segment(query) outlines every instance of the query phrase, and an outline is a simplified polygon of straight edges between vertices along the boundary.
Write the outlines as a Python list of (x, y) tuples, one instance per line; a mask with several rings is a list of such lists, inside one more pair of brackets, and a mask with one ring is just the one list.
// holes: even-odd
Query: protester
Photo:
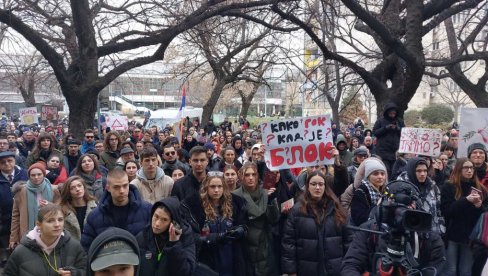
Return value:
[(468, 146), (468, 157), (473, 164), (475, 169), (474, 173), (478, 178), (481, 184), (486, 188), (488, 188), (488, 180), (487, 161), (486, 148), (484, 144), (480, 143), (474, 143)]
[(102, 162), (108, 170), (111, 170), (116, 167), (116, 165), (117, 161), (120, 156), (120, 151), (122, 147), (122, 140), (119, 134), (115, 131), (112, 131), (107, 133), (104, 142), (104, 146), (105, 150), (104, 151), (100, 156), (100, 158)]
[(176, 167), (173, 171), (171, 178), (172, 178), (174, 182), (175, 182), (179, 179), (184, 177), (186, 174), (186, 172), (184, 168), (182, 168)]
[(224, 182), (228, 187), (231, 192), (240, 187), (240, 184), (238, 178), (238, 169), (233, 165), (226, 165), (223, 169)]
[(65, 155), (64, 154), (64, 159), (63, 163), (67, 171), (68, 175), (72, 173), (72, 172), (76, 167), (76, 166), (81, 155), (79, 150), (80, 146), (80, 142), (79, 141), (74, 139), (69, 139), (71, 140), (68, 140), (66, 145), (67, 147), (67, 151)]
[(203, 147), (199, 146), (195, 146), (190, 152), (190, 161), (189, 163), (192, 169), (190, 174), (187, 175), (175, 182), (171, 194), (173, 196), (175, 196), (181, 201), (190, 196), (194, 194), (198, 194), (201, 187), (201, 184), (204, 180), (206, 176), (206, 171), (208, 163), (207, 150)]
[(139, 276), (140, 252), (136, 238), (128, 231), (116, 227), (112, 227), (99, 234), (93, 241), (88, 251), (88, 259), (87, 276), (111, 276), (115, 275), (120, 276)]
[(149, 220), (151, 205), (143, 200), (135, 187), (129, 184), (127, 174), (121, 169), (116, 168), (109, 172), (107, 179), (107, 189), (100, 200), (99, 205), (96, 209), (91, 212), (87, 219), (81, 239), (82, 246), (86, 249), (90, 247), (90, 245), (95, 237), (110, 227), (118, 227), (127, 230), (135, 236), (141, 231)]
[(195, 243), (193, 238), (191, 229), (181, 216), (180, 203), (175, 197), (167, 197), (155, 203), (152, 208), (150, 221), (143, 231), (139, 233), (136, 237), (141, 253), (140, 271), (141, 275), (192, 275), (196, 265), (196, 256)]
[(130, 160), (124, 164), (124, 170), (127, 174), (130, 182), (136, 178), (137, 171), (140, 169), (140, 166), (138, 162)]
[(171, 176), (173, 171), (176, 167), (183, 168), (184, 168), (187, 173), (189, 172), (189, 167), (177, 159), (177, 153), (173, 145), (167, 145), (163, 147), (163, 156), (164, 162), (162, 166), (161, 166), (164, 172), (167, 176)]
[(49, 181), (45, 178), (46, 170), (44, 163), (38, 162), (30, 166), (27, 173), (29, 178), (26, 184), (15, 194), (12, 212), (11, 233), (9, 243), (9, 248), (12, 249), (19, 243), (21, 239), (28, 231), (32, 230), (35, 226), (39, 208), (45, 206), (50, 202), (58, 204), (60, 198), (60, 194), (57, 186), (51, 185)]
[(364, 146), (354, 150), (353, 153), (354, 156), (352, 161), (353, 161), (351, 165), (347, 167), (348, 177), (348, 183), (350, 184), (354, 182), (354, 178), (356, 174), (357, 170), (359, 166), (365, 159), (369, 157), (368, 155), (369, 155), (367, 150)]
[(97, 201), (100, 200), (103, 194), (106, 181), (105, 177), (100, 170), (98, 162), (91, 154), (83, 154), (80, 158), (76, 167), (73, 171), (71, 175), (77, 175), (83, 178), (88, 188), (89, 193), (97, 198)]
[(83, 133), (85, 134), (83, 143), (82, 144), (80, 150), (81, 154), (85, 154), (89, 151), (96, 151), (95, 148), (96, 141), (95, 136), (95, 131), (94, 133), (93, 129), (88, 129)]
[(53, 204), (48, 204), (40, 208), (36, 218), (36, 225), (21, 241), (19, 245), (15, 248), (6, 265), (3, 275), (10, 276), (52, 275), (68, 276), (69, 275), (85, 275), (86, 265), (86, 253), (78, 242), (70, 237), (69, 233), (63, 232), (64, 216), (60, 206)]
[(241, 168), (239, 172), (241, 183), (241, 187), (231, 193), (233, 193), (245, 199), (247, 203), (248, 215), (248, 221), (247, 225), (248, 229), (247, 241), (247, 245), (251, 258), (251, 263), (246, 267), (247, 275), (254, 271), (255, 275), (274, 275), (276, 262), (273, 257), (271, 228), (273, 224), (277, 223), (279, 219), (280, 213), (276, 200), (275, 187), (268, 190), (262, 188), (258, 182), (259, 177), (257, 167), (254, 163), (248, 163)]
[(143, 199), (149, 203), (153, 204), (170, 195), (174, 184), (173, 179), (169, 176), (165, 175), (165, 172), (158, 165), (158, 153), (154, 148), (148, 147), (141, 152), (140, 159), (142, 168), (137, 171), (135, 179), (130, 183), (136, 187), (137, 187)]
[(242, 164), (236, 159), (236, 153), (233, 147), (229, 146), (223, 149), (220, 154), (221, 156), (221, 161), (219, 165), (219, 171), (223, 172), (224, 167), (227, 165), (233, 165), (238, 169), (242, 168)]
[(64, 228), (66, 232), (70, 233), (71, 237), (79, 241), (81, 239), (81, 235), (88, 216), (97, 206), (94, 197), (88, 193), (86, 184), (81, 176), (72, 176), (64, 183), (61, 192), (61, 200), (60, 205), (62, 208), (65, 218)]
[(47, 163), (47, 173), (46, 178), (54, 185), (56, 185), (64, 183), (68, 177), (68, 173), (64, 166), (61, 164), (59, 156), (55, 154), (53, 154), (48, 158)]
[(449, 182), (442, 187), (441, 196), (441, 210), (447, 222), (446, 229), (447, 251), (447, 262), (444, 272), (446, 276), (465, 275), (472, 275), (472, 269), (474, 262), (474, 258), (470, 246), (470, 241), (469, 237), (482, 212), (488, 207), (488, 193), (485, 187), (480, 183), (478, 178), (475, 173), (475, 167), (473, 162), (466, 158), (459, 158), (456, 162)]
[(352, 164), (353, 160), (353, 153), (348, 150), (349, 145), (348, 145), (346, 140), (344, 136), (340, 134), (339, 134), (336, 141), (336, 147), (339, 152), (340, 161), (346, 168)]
[(374, 136), (376, 137), (377, 141), (375, 150), (377, 155), (380, 156), (386, 168), (388, 174), (391, 175), (392, 171), (393, 164), (395, 161), (395, 153), (399, 148), (401, 129), (405, 127), (404, 123), (398, 116), (398, 107), (393, 103), (389, 103), (384, 106), (383, 118), (379, 118), (376, 122), (373, 129)]
[(50, 134), (43, 132), (38, 136), (37, 141), (34, 148), (27, 158), (25, 165), (28, 168), (33, 164), (39, 161), (46, 163), (48, 158), (53, 154), (57, 154), (61, 160), (63, 154), (55, 148), (55, 143), (54, 139)]
[(95, 144), (95, 148), (96, 152), (100, 155), (104, 152), (105, 148), (104, 147), (104, 141), (102, 140), (97, 140)]

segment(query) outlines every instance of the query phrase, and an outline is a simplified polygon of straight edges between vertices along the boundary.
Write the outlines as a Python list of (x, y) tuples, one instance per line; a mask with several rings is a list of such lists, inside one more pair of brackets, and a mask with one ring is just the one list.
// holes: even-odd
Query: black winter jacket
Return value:
[[(354, 276), (359, 276), (368, 271), (374, 273), (370, 275), (378, 275), (375, 267), (378, 255), (375, 255), (374, 252), (386, 253), (387, 242), (383, 237), (379, 237), (375, 234), (371, 234), (363, 231), (356, 231), (352, 243), (351, 243), (342, 263), (341, 275)], [(446, 261), (444, 244), (440, 236), (431, 232), (419, 234), (419, 257), (415, 260), (419, 263), (418, 269), (429, 267), (435, 267), (439, 272)], [(376, 220), (372, 219), (362, 225), (361, 228), (377, 230)], [(415, 238), (412, 234), (412, 236), (407, 238), (414, 253)]]
[(298, 276), (325, 275), (332, 276), (340, 275), (340, 268), (343, 256), (345, 255), (352, 237), (352, 233), (345, 226), (337, 226), (335, 223), (335, 212), (333, 204), (330, 200), (326, 209), (326, 216), (318, 226), (310, 212), (305, 215), (300, 210), (302, 202), (296, 203), (290, 213), (286, 223), (282, 244), (283, 248), (282, 253), (282, 272), (288, 274), (297, 273)]
[[(11, 184), (0, 172), (0, 236), (9, 235), (10, 231), (14, 195), (11, 190)], [(12, 185), (18, 181), (27, 181), (28, 179), (27, 171), (23, 169), (18, 166), (14, 169)]]
[[(388, 112), (392, 110), (398, 111), (398, 107), (394, 103), (390, 103), (385, 106), (383, 116), (383, 118), (378, 119), (375, 124), (373, 130), (374, 135), (377, 139), (376, 149), (375, 150), (377, 155), (386, 160), (395, 160), (395, 154), (399, 147), (400, 140), (401, 130), (405, 125), (403, 121), (397, 117), (393, 119), (388, 117)], [(397, 126), (394, 128), (390, 128), (387, 126), (391, 124), (395, 124)]]
[(200, 190), (201, 184), (195, 177), (191, 171), (190, 173), (183, 177), (179, 179), (175, 182), (171, 192), (171, 196), (175, 196), (181, 201), (185, 200), (186, 198), (191, 197), (195, 195), (198, 195)]

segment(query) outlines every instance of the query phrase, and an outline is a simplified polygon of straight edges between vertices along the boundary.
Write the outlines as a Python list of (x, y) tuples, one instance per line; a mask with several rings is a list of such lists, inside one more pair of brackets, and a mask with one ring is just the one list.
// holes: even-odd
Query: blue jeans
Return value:
[(446, 254), (447, 256), (447, 261), (444, 268), (444, 272), (446, 276), (470, 276), (472, 275), (471, 271), (474, 260), (472, 252), (468, 245), (449, 241)]

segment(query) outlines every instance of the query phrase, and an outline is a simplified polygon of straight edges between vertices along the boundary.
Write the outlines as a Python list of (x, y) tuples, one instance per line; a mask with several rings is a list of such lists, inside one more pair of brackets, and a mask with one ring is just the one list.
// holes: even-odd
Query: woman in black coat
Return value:
[(136, 238), (141, 252), (140, 261), (140, 275), (192, 275), (196, 266), (195, 245), (191, 229), (181, 218), (180, 203), (176, 197), (167, 197), (158, 202), (153, 205), (151, 213), (151, 220), (144, 230), (138, 234)]
[(290, 213), (286, 223), (282, 244), (283, 248), (282, 255), (282, 272), (291, 275), (305, 276), (316, 275), (320, 276), (325, 275), (331, 276), (340, 275), (340, 270), (343, 256), (346, 254), (352, 235), (346, 228), (347, 222), (347, 216), (340, 203), (331, 188), (332, 177), (325, 177), (321, 172), (314, 172), (309, 175), (306, 184), (306, 191), (299, 201), (293, 208)]

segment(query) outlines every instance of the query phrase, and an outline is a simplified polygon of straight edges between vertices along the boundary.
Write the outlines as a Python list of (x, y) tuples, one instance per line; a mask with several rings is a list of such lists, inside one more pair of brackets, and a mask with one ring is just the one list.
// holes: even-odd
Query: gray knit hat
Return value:
[(365, 165), (365, 172), (364, 177), (366, 178), (370, 177), (368, 176), (375, 171), (382, 171), (386, 173), (386, 169), (383, 163), (375, 159), (368, 159), (364, 161)]
[(483, 150), (486, 154), (486, 150), (487, 152), (485, 145), (481, 143), (474, 143), (470, 145), (469, 144), (468, 151), (468, 158), (470, 157), (471, 153), (475, 150), (480, 149), (478, 150)]

